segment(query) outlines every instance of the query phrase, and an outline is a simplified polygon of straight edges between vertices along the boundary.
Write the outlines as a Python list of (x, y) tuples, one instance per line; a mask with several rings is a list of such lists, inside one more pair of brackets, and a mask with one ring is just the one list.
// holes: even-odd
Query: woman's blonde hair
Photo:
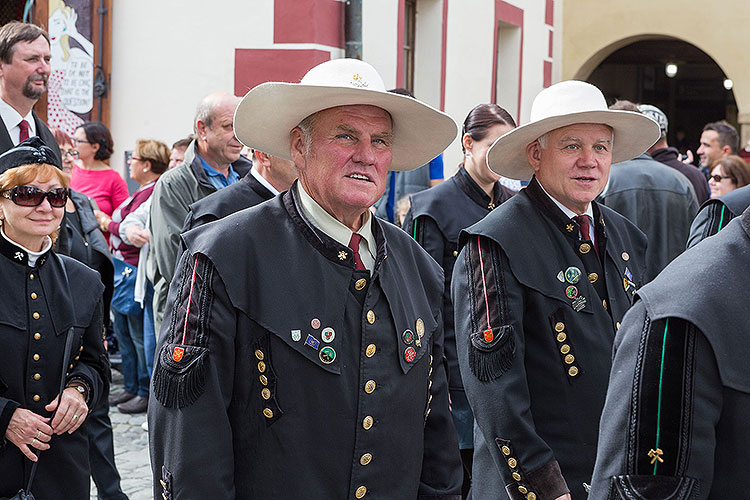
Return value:
[[(0, 174), (0, 192), (4, 192), (18, 186), (27, 185), (35, 181), (42, 182), (48, 182), (54, 179), (58, 181), (63, 187), (67, 189), (69, 185), (69, 175), (52, 165), (46, 164), (29, 164), (11, 168)], [(59, 229), (49, 235), (54, 244), (57, 238)]]

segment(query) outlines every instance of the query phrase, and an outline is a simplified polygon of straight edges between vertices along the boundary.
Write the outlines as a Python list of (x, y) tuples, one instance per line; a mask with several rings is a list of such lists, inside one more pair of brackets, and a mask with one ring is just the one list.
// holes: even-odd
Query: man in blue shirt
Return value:
[(149, 279), (154, 283), (154, 299), (153, 303), (156, 331), (159, 331), (169, 286), (172, 278), (179, 245), (180, 232), (191, 204), (237, 181), (251, 170), (252, 162), (240, 155), (243, 146), (234, 135), (233, 125), (234, 111), (240, 99), (223, 91), (206, 96), (197, 107), (193, 129), (197, 137), (187, 148), (183, 162), (175, 168), (168, 171), (159, 179), (153, 191), (150, 212), (151, 245), (149, 254), (147, 271)]

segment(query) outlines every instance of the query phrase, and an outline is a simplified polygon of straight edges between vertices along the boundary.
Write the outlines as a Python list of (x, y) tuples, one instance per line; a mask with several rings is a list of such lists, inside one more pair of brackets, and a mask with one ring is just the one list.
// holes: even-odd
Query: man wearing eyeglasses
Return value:
[(0, 129), (0, 154), (17, 145), (24, 140), (36, 135), (61, 158), (59, 147), (54, 137), (46, 125), (31, 109), (47, 90), (47, 82), (50, 72), (50, 49), (49, 36), (46, 31), (35, 25), (17, 22), (11, 22), (0, 28), (0, 119), (3, 125)]

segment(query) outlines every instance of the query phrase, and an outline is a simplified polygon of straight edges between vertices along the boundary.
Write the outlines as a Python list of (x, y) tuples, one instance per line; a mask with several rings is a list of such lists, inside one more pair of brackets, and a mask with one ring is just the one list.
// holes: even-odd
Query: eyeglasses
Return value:
[(81, 143), (87, 144), (91, 144), (91, 142), (86, 140), (82, 140), (74, 138), (72, 139), (75, 145), (77, 145)]
[(2, 196), (13, 201), (17, 205), (27, 207), (35, 207), (41, 205), (45, 198), (48, 200), (51, 207), (58, 208), (64, 207), (68, 198), (68, 190), (65, 188), (56, 188), (46, 192), (38, 188), (31, 186), (17, 186), (9, 190), (3, 191)]
[(131, 156), (130, 159), (132, 161), (145, 161), (144, 159), (139, 157), (133, 156)]
[(67, 158), (69, 156), (73, 159), (78, 159), (79, 154), (78, 153), (76, 150), (68, 150), (63, 152), (63, 159)]
[(730, 176), (724, 176), (717, 174), (709, 176), (709, 180), (713, 180), (714, 182), (719, 183), (724, 179), (732, 179), (732, 177)]

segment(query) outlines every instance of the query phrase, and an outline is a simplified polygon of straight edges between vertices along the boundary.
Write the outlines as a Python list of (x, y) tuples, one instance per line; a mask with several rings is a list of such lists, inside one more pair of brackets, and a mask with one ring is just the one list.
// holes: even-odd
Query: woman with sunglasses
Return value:
[(750, 184), (750, 169), (744, 159), (736, 155), (730, 155), (715, 161), (711, 168), (708, 185), (709, 185), (712, 200), (743, 186)]
[[(3, 284), (3, 306), (0, 311), (0, 497), (11, 497), (27, 485), (33, 462), (39, 462), (31, 489), (37, 500), (68, 498), (89, 498), (88, 440), (85, 431), (81, 429), (93, 404), (106, 392), (102, 313), (103, 286), (97, 273), (78, 261), (57, 254), (52, 249), (68, 198), (68, 176), (62, 172), (56, 155), (37, 138), (33, 137), (0, 156), (0, 280)], [(68, 367), (63, 367), (67, 336), (71, 338)], [(60, 394), (61, 373), (64, 368), (63, 390)]]
[[(73, 138), (79, 161), (73, 168), (70, 184), (71, 189), (85, 194), (96, 202), (99, 209), (110, 217), (116, 207), (120, 206), (129, 196), (127, 185), (121, 175), (110, 167), (108, 163), (113, 151), (113, 141), (110, 133), (106, 126), (100, 122), (86, 122), (76, 129)], [(109, 239), (109, 233), (105, 231), (105, 236)]]

